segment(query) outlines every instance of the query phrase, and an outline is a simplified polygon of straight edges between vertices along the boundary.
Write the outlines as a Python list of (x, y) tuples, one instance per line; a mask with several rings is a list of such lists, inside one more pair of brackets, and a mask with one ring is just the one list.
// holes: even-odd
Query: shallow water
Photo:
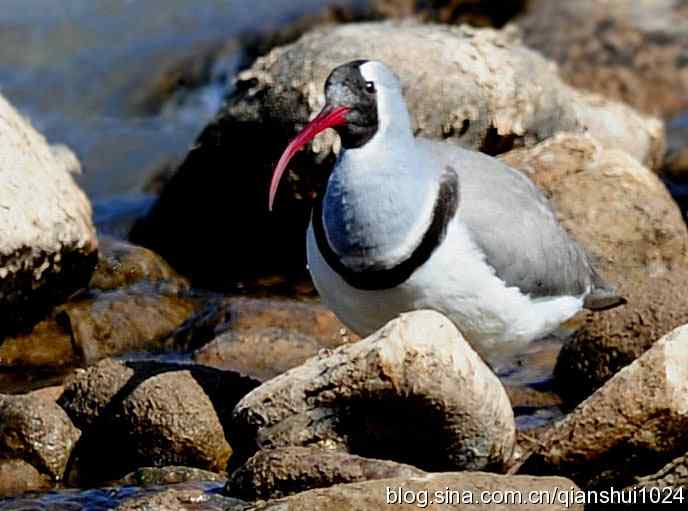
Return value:
[(143, 496), (159, 492), (164, 489), (193, 490), (201, 490), (208, 498), (208, 502), (200, 502), (193, 508), (200, 511), (205, 510), (224, 510), (230, 499), (214, 498), (225, 484), (217, 482), (196, 482), (194, 483), (183, 483), (161, 487), (157, 486), (145, 487), (129, 486), (107, 487), (84, 490), (56, 490), (43, 493), (32, 493), (16, 498), (0, 499), (0, 511), (39, 511), (43, 510), (58, 511), (73, 511), (77, 510), (102, 511), (115, 508), (126, 499)]
[[(229, 79), (242, 63), (243, 56), (234, 40), (241, 35), (267, 33), (307, 13), (314, 13), (326, 6), (360, 5), (362, 0), (153, 0), (2, 0), (0, 12), (0, 92), (22, 111), (52, 142), (63, 142), (75, 149), (83, 163), (84, 173), (78, 179), (92, 199), (100, 199), (142, 192), (158, 172), (176, 164), (185, 154), (199, 131), (215, 113), (230, 85)], [(209, 64), (204, 66), (203, 59), (213, 55)], [(180, 96), (170, 91), (179, 89), (186, 92)]]

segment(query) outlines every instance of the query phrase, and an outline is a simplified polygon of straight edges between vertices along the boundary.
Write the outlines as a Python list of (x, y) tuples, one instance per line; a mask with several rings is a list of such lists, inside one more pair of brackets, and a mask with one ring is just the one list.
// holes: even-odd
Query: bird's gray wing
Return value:
[(599, 277), (582, 247), (568, 235), (559, 223), (548, 201), (536, 186), (524, 175), (496, 159), (481, 153), (466, 150), (453, 145), (425, 140), (421, 142), (443, 166), (451, 166), (458, 173), (461, 198), (457, 214), (470, 231), (474, 241), (484, 253), (487, 262), (508, 286), (515, 286), (532, 297), (561, 296), (580, 296), (590, 289), (585, 301), (586, 308), (599, 309), (612, 307), (624, 301)]

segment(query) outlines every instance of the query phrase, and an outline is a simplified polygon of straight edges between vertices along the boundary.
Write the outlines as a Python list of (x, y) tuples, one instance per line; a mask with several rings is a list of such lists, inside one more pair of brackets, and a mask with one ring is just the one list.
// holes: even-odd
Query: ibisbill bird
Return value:
[(309, 272), (322, 299), (348, 327), (364, 337), (403, 312), (430, 308), (446, 315), (478, 353), (494, 367), (523, 351), (532, 340), (547, 336), (582, 309), (605, 310), (626, 302), (598, 275), (585, 251), (559, 224), (547, 199), (527, 176), (492, 157), (448, 143), (415, 137), (399, 77), (382, 62), (359, 60), (336, 67), (325, 81), (325, 108), (291, 141), (275, 168), (269, 191), (270, 210), (281, 178), (292, 156), (324, 129), (335, 128), (342, 146), (322, 199), (316, 202), (306, 236)]

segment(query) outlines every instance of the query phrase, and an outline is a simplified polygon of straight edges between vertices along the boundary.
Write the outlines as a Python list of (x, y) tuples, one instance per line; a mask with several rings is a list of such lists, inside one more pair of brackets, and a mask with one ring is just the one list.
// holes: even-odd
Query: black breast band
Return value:
[(409, 256), (389, 268), (378, 264), (359, 270), (355, 270), (345, 265), (331, 247), (327, 239), (323, 223), (322, 204), (322, 198), (317, 200), (313, 212), (312, 221), (316, 242), (321, 254), (330, 267), (340, 275), (350, 286), (362, 290), (380, 290), (393, 288), (405, 282), (414, 272), (418, 268), (426, 262), (445, 238), (448, 224), (454, 217), (458, 208), (460, 194), (458, 176), (452, 168), (447, 167), (441, 178), (439, 190), (432, 216), (431, 222), (420, 242)]

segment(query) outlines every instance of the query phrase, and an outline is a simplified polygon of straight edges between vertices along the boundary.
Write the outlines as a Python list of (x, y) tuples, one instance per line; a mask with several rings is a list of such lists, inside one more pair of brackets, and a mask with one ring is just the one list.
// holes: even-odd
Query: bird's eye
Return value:
[(368, 93), (372, 94), (376, 93), (376, 88), (374, 82), (370, 81), (367, 81), (365, 84), (365, 89)]

